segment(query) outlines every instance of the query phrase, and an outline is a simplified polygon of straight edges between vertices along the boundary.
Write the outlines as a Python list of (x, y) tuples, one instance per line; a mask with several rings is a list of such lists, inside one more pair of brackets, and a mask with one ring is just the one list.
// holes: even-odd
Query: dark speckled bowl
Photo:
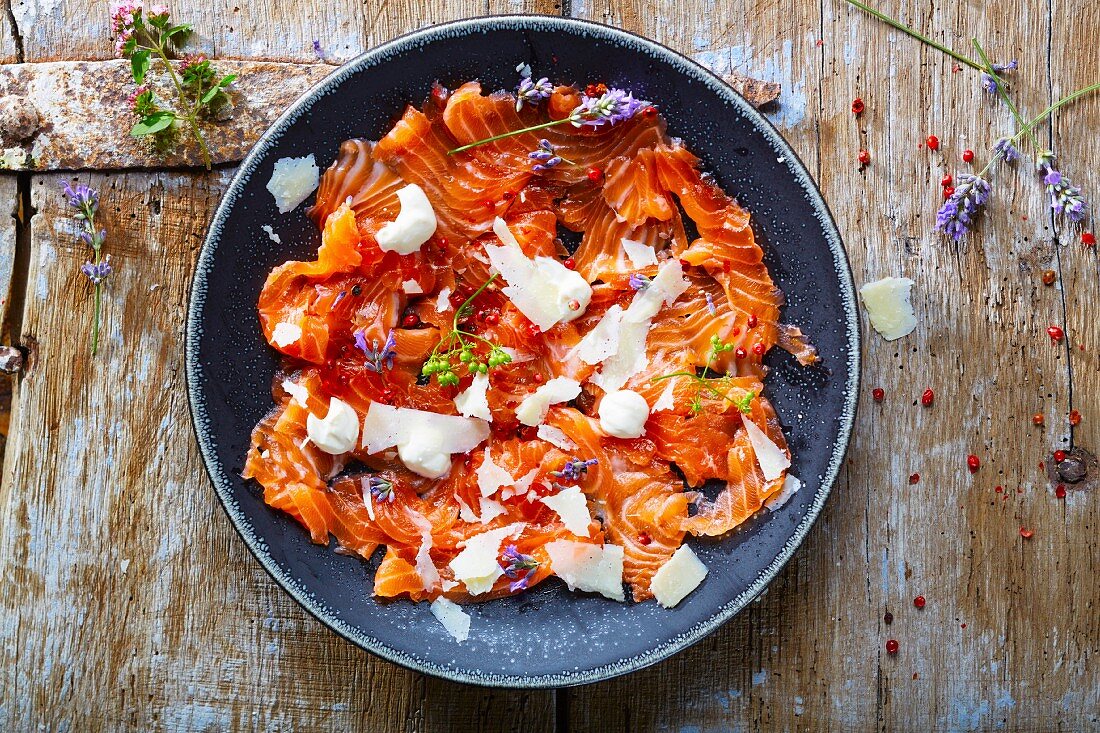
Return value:
[[(602, 25), (553, 17), (516, 16), (468, 20), (430, 28), (384, 44), (343, 67), (305, 95), (271, 127), (242, 164), (215, 215), (196, 269), (187, 328), (187, 372), (194, 422), (205, 465), (233, 524), (264, 567), (299, 603), (347, 640), (387, 659), (430, 674), (477, 684), (514, 687), (552, 687), (597, 681), (654, 664), (704, 637), (755, 599), (795, 551), (819, 513), (841, 466), (854, 418), (859, 370), (859, 343), (852, 278), (838, 231), (808, 172), (773, 127), (728, 86), (697, 64), (651, 41)], [(282, 217), (265, 187), (276, 159), (313, 153), (323, 168), (333, 159), (341, 141), (351, 137), (380, 138), (406, 104), (422, 102), (435, 79), (450, 87), (477, 77), (490, 89), (513, 87), (520, 61), (557, 81), (603, 81), (659, 103), (672, 135), (684, 138), (722, 185), (749, 209), (772, 274), (789, 299), (783, 319), (808, 332), (823, 357), (823, 367), (806, 369), (775, 348), (769, 355), (768, 393), (784, 423), (803, 489), (777, 512), (761, 514), (723, 540), (690, 542), (710, 571), (702, 586), (673, 610), (570, 593), (556, 578), (521, 596), (473, 606), (471, 639), (458, 645), (422, 604), (376, 602), (370, 591), (376, 563), (334, 554), (329, 548), (314, 545), (296, 521), (265, 506), (257, 490), (239, 477), (251, 430), (272, 404), (270, 385), (277, 360), (261, 336), (254, 304), (269, 269), (288, 259), (310, 258), (320, 238), (301, 207)], [(283, 241), (275, 245), (260, 228), (271, 224)]]

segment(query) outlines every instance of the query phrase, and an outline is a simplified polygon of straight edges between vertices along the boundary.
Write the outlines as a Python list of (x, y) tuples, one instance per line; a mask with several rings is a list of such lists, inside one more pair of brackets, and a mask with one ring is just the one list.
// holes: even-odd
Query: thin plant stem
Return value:
[[(985, 66), (985, 71), (992, 79), (997, 92), (1010, 111), (1017, 125), (1022, 128), (1027, 124), (1007, 92), (1004, 80), (998, 75), (984, 50), (976, 38), (972, 38), (972, 42), (982, 61)], [(1038, 140), (1033, 131), (1029, 129), (1028, 134), (1037, 155), (1040, 151), (1040, 146)]]
[(554, 126), (569, 122), (575, 121), (572, 116), (558, 120), (554, 120), (529, 127), (507, 132), (477, 141), (449, 150), (447, 154), (450, 155), (502, 139), (521, 134), (548, 128)]
[(158, 40), (154, 50), (162, 60), (177, 91), (182, 105), (186, 110), (184, 117), (189, 123), (200, 148), (206, 170), (211, 170), (212, 165), (210, 153), (199, 126), (196, 113), (197, 108), (187, 108), (187, 98), (181, 82), (175, 71), (165, 50), (163, 40)]
[(980, 71), (984, 70), (981, 65), (969, 58), (958, 53), (947, 47), (942, 45), (900, 22), (856, 0), (846, 0), (851, 4), (857, 7), (907, 35), (931, 46), (963, 64)]

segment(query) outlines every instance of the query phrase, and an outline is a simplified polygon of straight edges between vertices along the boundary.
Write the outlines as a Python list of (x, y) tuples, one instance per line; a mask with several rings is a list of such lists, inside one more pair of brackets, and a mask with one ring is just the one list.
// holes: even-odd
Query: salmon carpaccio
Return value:
[[(456, 153), (453, 148), (566, 116), (583, 94), (570, 87), (557, 87), (545, 104), (517, 108), (515, 96), (468, 83), (453, 91), (435, 87), (423, 107), (409, 107), (380, 141), (347, 140), (322, 178), (309, 214), (323, 234), (315, 260), (286, 262), (271, 272), (257, 302), (263, 335), (284, 359), (272, 385), (275, 406), (253, 431), (243, 475), (260, 483), (265, 502), (298, 520), (316, 543), (335, 541), (338, 552), (380, 558), (373, 589), (377, 597), (479, 601), (522, 592), (555, 574), (546, 545), (557, 540), (623, 547), (623, 580), (636, 602), (652, 598), (651, 580), (689, 535), (715, 537), (736, 529), (782, 489), (785, 475), (766, 479), (746, 424), (750, 420), (790, 460), (782, 429), (763, 392), (763, 356), (776, 344), (807, 365), (818, 357), (797, 328), (780, 323), (782, 296), (767, 271), (747, 213), (708, 176), (683, 142), (668, 135), (665, 120), (651, 107), (613, 125), (562, 124), (510, 136)], [(452, 455), (450, 469), (437, 479), (410, 470), (393, 448), (368, 453), (364, 440), (335, 455), (310, 438), (309, 418), (324, 419), (337, 398), (352, 409), (360, 426), (374, 403), (451, 416), (474, 378), (456, 361), (457, 385), (422, 376), (422, 367), (457, 323), (476, 346), (498, 345), (512, 360), (488, 371), (488, 434), (473, 450)], [(621, 387), (642, 396), (651, 409), (640, 438), (614, 438), (600, 424), (602, 366), (579, 359), (578, 344), (607, 316), (627, 307), (664, 264), (677, 262), (684, 291), (661, 305), (649, 323), (641, 359)], [(499, 276), (469, 301), (494, 273), (485, 247), (505, 244), (493, 226), (499, 216), (527, 257), (556, 258), (589, 282), (593, 296), (580, 316), (540, 331), (505, 293)], [(413, 183), (425, 193), (436, 217), (435, 233), (411, 255), (382, 249), (378, 234), (401, 210), (398, 192)], [(499, 570), (477, 591), (458, 579), (450, 564), (476, 535), (509, 527), (498, 554)], [(521, 424), (516, 409), (541, 386), (558, 377), (581, 384), (578, 397), (550, 406), (540, 427)], [(584, 496), (590, 522), (568, 522), (545, 500), (576, 486)], [(539, 171), (529, 155), (545, 139), (563, 162)], [(487, 494), (482, 476), (486, 467), (501, 469), (513, 480)], [(649, 247), (656, 260), (635, 262), (623, 239)], [(391, 333), (390, 361), (376, 357)], [(585, 470), (565, 471), (569, 461), (587, 461)], [(527, 562), (519, 569), (507, 563), (518, 556)], [(562, 239), (580, 243), (567, 252)]]

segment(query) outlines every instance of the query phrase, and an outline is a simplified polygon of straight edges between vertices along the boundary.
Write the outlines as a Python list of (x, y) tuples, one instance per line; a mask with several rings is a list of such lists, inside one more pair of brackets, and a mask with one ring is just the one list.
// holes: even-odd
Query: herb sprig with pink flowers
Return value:
[(1028, 121), (1022, 116), (1008, 92), (1008, 86), (1002, 75), (1018, 68), (1016, 59), (1005, 64), (993, 63), (977, 39), (971, 40), (978, 59), (968, 57), (938, 43), (901, 22), (857, 0), (846, 0), (851, 4), (915, 39), (980, 72), (980, 82), (984, 90), (999, 97), (1010, 112), (1018, 128), (1014, 134), (999, 138), (991, 147), (991, 155), (985, 166), (977, 173), (963, 172), (954, 177), (955, 184), (937, 214), (935, 228), (958, 242), (970, 231), (992, 194), (992, 186), (988, 175), (996, 163), (1009, 163), (1024, 156), (1019, 147), (1022, 141), (1029, 142), (1034, 152), (1036, 172), (1049, 198), (1049, 204), (1055, 216), (1064, 216), (1075, 224), (1084, 220), (1088, 206), (1084, 194), (1055, 165), (1055, 153), (1039, 144), (1033, 129), (1058, 109), (1084, 96), (1100, 90), (1100, 83), (1095, 83), (1074, 91), (1053, 103), (1038, 115)]
[[(112, 18), (117, 54), (130, 60), (133, 79), (138, 86), (129, 99), (131, 108), (139, 120), (131, 130), (131, 135), (141, 138), (147, 136), (158, 150), (163, 151), (173, 145), (178, 127), (186, 126), (199, 146), (205, 167), (209, 170), (212, 164), (210, 152), (199, 124), (200, 118), (214, 116), (231, 104), (228, 94), (229, 87), (237, 78), (235, 74), (220, 75), (203, 54), (185, 56), (174, 66), (173, 61), (193, 30), (190, 24), (172, 24), (168, 7), (160, 5), (145, 8), (141, 0), (132, 0), (113, 7)], [(171, 103), (158, 97), (147, 81), (153, 68), (162, 68), (176, 92), (176, 99)]]

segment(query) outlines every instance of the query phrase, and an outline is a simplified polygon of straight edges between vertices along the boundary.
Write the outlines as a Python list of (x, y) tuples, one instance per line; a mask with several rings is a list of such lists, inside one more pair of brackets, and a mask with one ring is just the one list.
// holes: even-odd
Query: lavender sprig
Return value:
[(580, 104), (566, 117), (504, 133), (480, 140), (449, 150), (448, 155), (464, 151), (485, 144), (513, 136), (568, 123), (578, 127), (588, 126), (593, 127), (613, 126), (630, 119), (650, 106), (649, 102), (634, 98), (632, 93), (619, 89), (609, 89), (597, 97), (583, 96)]
[(636, 291), (642, 291), (648, 288), (652, 281), (648, 276), (639, 273), (635, 273), (630, 275), (628, 282), (630, 288)]
[(1079, 222), (1084, 218), (1087, 207), (1087, 203), (1080, 188), (1074, 185), (1058, 170), (1054, 168), (1054, 155), (1052, 151), (1046, 150), (1039, 157), (1037, 167), (1042, 177), (1049, 197), (1052, 210), (1058, 215), (1065, 214), (1072, 222)]
[(540, 566), (540, 562), (530, 555), (520, 553), (515, 544), (510, 544), (500, 556), (504, 563), (503, 569), (506, 576), (514, 581), (509, 586), (510, 592), (516, 592), (527, 588), (530, 580)]
[(937, 214), (936, 229), (958, 241), (970, 230), (975, 218), (989, 198), (991, 188), (989, 182), (980, 176), (968, 173), (961, 173), (958, 177), (958, 184), (953, 192), (944, 203)]
[(373, 475), (368, 478), (367, 488), (372, 496), (376, 501), (393, 503), (395, 497), (394, 486), (391, 481), (381, 476)]
[(535, 81), (529, 76), (525, 76), (521, 80), (516, 90), (516, 112), (521, 111), (525, 103), (536, 106), (542, 101), (549, 98), (553, 91), (553, 86), (545, 76)]
[(533, 160), (537, 161), (533, 166), (533, 170), (539, 172), (543, 172), (552, 168), (563, 162), (564, 159), (556, 153), (555, 147), (546, 139), (540, 140), (538, 148), (528, 153), (528, 157)]
[(92, 250), (92, 258), (81, 267), (81, 272), (87, 277), (94, 287), (94, 305), (91, 346), (92, 356), (97, 355), (101, 321), (103, 283), (111, 272), (110, 255), (103, 256), (102, 248), (106, 238), (106, 229), (96, 229), (96, 220), (100, 199), (99, 192), (82, 183), (74, 187), (64, 180), (61, 184), (62, 193), (70, 207), (76, 210), (72, 217), (79, 223), (80, 231), (77, 237)]
[(567, 460), (562, 470), (548, 472), (553, 476), (567, 480), (576, 481), (586, 476), (589, 468), (598, 464), (598, 460), (594, 458), (586, 460), (572, 458)]
[(355, 331), (353, 335), (356, 347), (366, 355), (365, 369), (381, 375), (384, 370), (392, 370), (396, 354), (396, 343), (393, 328), (389, 331), (384, 345), (380, 347), (377, 339), (373, 339), (371, 347), (366, 344), (365, 330), (361, 328)]
[(1015, 71), (1018, 67), (1018, 61), (1014, 59), (1007, 64), (998, 64), (994, 63), (988, 65), (992, 72), (983, 70), (980, 77), (982, 88), (991, 94), (997, 94), (1001, 88), (1002, 83), (997, 75), (1009, 71)]

